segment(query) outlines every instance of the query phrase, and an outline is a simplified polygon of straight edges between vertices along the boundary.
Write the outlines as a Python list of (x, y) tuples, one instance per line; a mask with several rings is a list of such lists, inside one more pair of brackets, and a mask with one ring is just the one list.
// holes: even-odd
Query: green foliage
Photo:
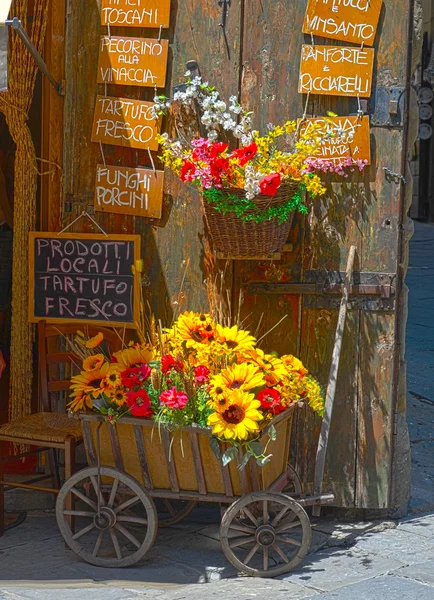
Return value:
[(247, 222), (251, 221), (259, 223), (277, 218), (279, 223), (281, 224), (287, 221), (291, 212), (297, 211), (306, 214), (308, 211), (303, 199), (304, 186), (300, 185), (297, 191), (292, 197), (282, 204), (278, 206), (272, 206), (262, 211), (253, 201), (248, 199), (243, 196), (241, 197), (225, 193), (221, 190), (214, 188), (203, 190), (203, 196), (206, 202), (210, 204), (217, 211), (223, 214), (233, 212), (240, 218)]

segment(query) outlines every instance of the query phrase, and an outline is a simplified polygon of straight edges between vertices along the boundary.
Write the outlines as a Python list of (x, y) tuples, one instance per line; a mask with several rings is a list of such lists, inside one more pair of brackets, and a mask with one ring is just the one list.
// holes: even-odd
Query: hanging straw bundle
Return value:
[[(9, 416), (11, 421), (30, 414), (33, 370), (32, 351), (32, 328), (28, 321), (28, 233), (35, 228), (36, 215), (37, 165), (35, 150), (28, 124), (28, 115), (32, 102), (37, 70), (36, 64), (28, 51), (15, 32), (12, 32), (9, 53), (9, 72), (8, 91), (0, 94), (0, 111), (4, 113), (10, 133), (16, 145), (14, 188), (14, 226), (11, 352), (11, 394)], [(49, 3), (45, 0), (33, 0), (33, 19), (30, 34), (30, 38), (40, 53), (42, 51), (46, 28)], [(29, 0), (14, 0), (10, 14), (19, 18), (27, 30)]]

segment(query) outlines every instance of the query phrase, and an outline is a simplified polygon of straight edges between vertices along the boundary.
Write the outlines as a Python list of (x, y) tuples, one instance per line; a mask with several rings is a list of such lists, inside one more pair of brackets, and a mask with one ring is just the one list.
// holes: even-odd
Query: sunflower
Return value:
[(86, 358), (83, 362), (83, 367), (84, 371), (91, 372), (91, 371), (100, 370), (105, 361), (105, 359), (104, 355), (100, 354), (95, 354), (97, 355), (92, 355)]
[(256, 364), (262, 372), (267, 386), (273, 387), (283, 380), (287, 374), (287, 369), (281, 359), (274, 355), (270, 354), (265, 354), (262, 350), (255, 348), (244, 353), (244, 358)]
[(120, 371), (122, 371), (133, 366), (138, 365), (147, 364), (153, 360), (153, 352), (147, 344), (136, 344), (136, 345), (114, 353), (113, 357), (117, 360), (117, 364)]
[(109, 363), (104, 363), (101, 368), (91, 371), (83, 371), (78, 375), (71, 378), (71, 383), (72, 397), (77, 397), (81, 394), (85, 394), (92, 398), (96, 398), (101, 395), (103, 382), (109, 370)]
[(257, 366), (246, 362), (239, 364), (235, 364), (230, 366), (211, 378), (211, 386), (210, 393), (212, 398), (215, 398), (217, 389), (221, 389), (230, 391), (238, 389), (246, 391), (254, 388), (263, 387), (266, 383), (263, 375)]
[(211, 398), (208, 402), (208, 405), (216, 411), (219, 412), (223, 412), (229, 406), (230, 400), (229, 400), (231, 393), (227, 388), (223, 388), (218, 385), (216, 386), (211, 386), (210, 390), (210, 394)]
[(241, 390), (235, 390), (231, 395), (231, 400), (229, 405), (223, 413), (217, 412), (210, 415), (208, 419), (208, 425), (212, 426), (212, 433), (218, 437), (230, 440), (247, 440), (250, 434), (259, 432), (259, 423), (263, 418), (261, 412), (259, 412), (260, 402), (256, 400), (253, 394), (245, 392)]
[(92, 399), (89, 395), (81, 393), (74, 397), (72, 395), (73, 399), (68, 405), (69, 410), (73, 412), (77, 412), (93, 408), (93, 404)]
[(233, 352), (237, 352), (253, 348), (256, 341), (256, 338), (250, 335), (249, 331), (239, 330), (237, 326), (233, 326), (232, 328), (217, 325), (217, 332), (218, 336), (217, 339), (221, 344), (225, 344), (228, 349)]
[(291, 355), (285, 355), (280, 358), (285, 365), (288, 371), (293, 372), (297, 372), (301, 379), (308, 374), (308, 370), (304, 366), (302, 362), (297, 358)]
[(115, 402), (119, 407), (126, 406), (128, 398), (127, 399), (127, 394), (125, 390), (121, 388), (118, 388), (113, 390), (110, 396), (112, 402)]
[(97, 347), (102, 343), (104, 339), (102, 331), (97, 334), (86, 342), (86, 348), (91, 349), (93, 349)]
[(210, 314), (199, 314), (191, 312), (185, 312), (184, 314), (180, 315), (174, 328), (175, 331), (181, 339), (186, 341), (186, 347), (194, 347), (198, 344), (203, 344), (214, 340), (216, 334), (214, 322)]
[(120, 386), (122, 382), (120, 373), (117, 365), (110, 365), (109, 370), (103, 382), (103, 387), (106, 388), (112, 389), (116, 388)]

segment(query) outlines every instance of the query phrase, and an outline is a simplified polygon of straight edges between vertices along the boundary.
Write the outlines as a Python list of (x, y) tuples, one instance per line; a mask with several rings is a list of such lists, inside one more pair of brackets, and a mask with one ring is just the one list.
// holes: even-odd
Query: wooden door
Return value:
[[(354, 174), (347, 181), (331, 185), (326, 197), (312, 202), (309, 217), (297, 216), (282, 259), (221, 263), (213, 257), (204, 226), (198, 194), (168, 175), (162, 223), (131, 217), (97, 215), (98, 222), (109, 233), (141, 233), (146, 272), (144, 283), (152, 307), (164, 321), (180, 309), (205, 309), (208, 303), (204, 282), (223, 267), (235, 310), (240, 290), (245, 294), (241, 313), (252, 323), (264, 313), (263, 328), (264, 332), (286, 315), (284, 322), (266, 338), (266, 349), (299, 354), (313, 374), (326, 384), (336, 325), (338, 300), (329, 294), (308, 295), (301, 293), (303, 283), (317, 283), (319, 292), (326, 281), (340, 282), (351, 243), (357, 245), (356, 283), (383, 285), (383, 297), (354, 297), (347, 322), (328, 460), (325, 488), (335, 490), (339, 506), (363, 508), (387, 508), (393, 504), (391, 485), (397, 413), (406, 409), (398, 400), (399, 328), (396, 296), (388, 284), (392, 283), (400, 294), (402, 274), (398, 267), (403, 250), (399, 237), (403, 219), (402, 181), (389, 173), (401, 174), (405, 160), (405, 123), (403, 106), (408, 82), (407, 47), (410, 0), (384, 0), (377, 38), (373, 97), (364, 108), (371, 116), (373, 165), (362, 174)], [(204, 78), (221, 89), (224, 95), (239, 94), (243, 103), (256, 112), (256, 126), (263, 131), (269, 122), (276, 123), (303, 115), (306, 98), (297, 92), (301, 45), (311, 40), (302, 34), (306, 0), (280, 0), (273, 2), (230, 0), (225, 28), (221, 27), (223, 5), (216, 0), (172, 0), (171, 27), (162, 34), (170, 40), (169, 84), (166, 93), (182, 80), (187, 60), (197, 60)], [(92, 211), (96, 164), (101, 161), (99, 146), (90, 142), (95, 96), (105, 92), (96, 82), (99, 35), (106, 33), (99, 20), (100, 0), (69, 0), (67, 10), (65, 126), (63, 224), (69, 222), (84, 209)], [(321, 421), (305, 409), (299, 411), (293, 450), (294, 458), (309, 492), (313, 478), (315, 447)], [(312, 96), (306, 111), (318, 117), (330, 109), (342, 115), (357, 112), (357, 100)], [(106, 163), (130, 166), (151, 165), (145, 152), (104, 146)], [(108, 86), (108, 95), (152, 100), (153, 90)], [(155, 30), (138, 30), (134, 34), (156, 36)], [(77, 225), (82, 231), (94, 227), (83, 220)], [(129, 32), (117, 28), (117, 35)]]

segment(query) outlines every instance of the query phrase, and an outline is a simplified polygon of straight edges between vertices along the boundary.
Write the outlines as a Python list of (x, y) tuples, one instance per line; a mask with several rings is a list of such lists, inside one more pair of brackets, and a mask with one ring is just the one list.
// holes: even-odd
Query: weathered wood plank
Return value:
[(198, 489), (200, 494), (206, 494), (206, 486), (203, 468), (199, 445), (197, 435), (197, 433), (190, 431), (189, 435), (192, 451), (195, 471), (198, 484)]
[(119, 441), (118, 434), (116, 426), (112, 426), (109, 424), (108, 428), (111, 447), (116, 468), (123, 472), (124, 470), (124, 464), (123, 460)]
[(90, 425), (88, 421), (82, 420), (81, 422), (82, 424), (83, 436), (86, 453), (88, 458), (89, 466), (95, 466), (97, 463), (96, 453), (93, 440), (91, 433)]
[(180, 490), (173, 457), (171, 451), (171, 440), (169, 432), (166, 429), (162, 428), (161, 433), (164, 449), (165, 450), (166, 464), (169, 474), (172, 491), (179, 492)]
[(391, 376), (394, 357), (394, 315), (363, 314), (361, 318), (360, 339), (359, 412), (358, 410), (356, 504), (357, 508), (387, 508), (389, 500), (390, 472), (390, 457), (393, 435), (392, 394)]
[(142, 427), (139, 425), (134, 425), (134, 432), (137, 452), (145, 485), (146, 489), (152, 489), (153, 485), (148, 463), (146, 453), (143, 437), (142, 431)]

